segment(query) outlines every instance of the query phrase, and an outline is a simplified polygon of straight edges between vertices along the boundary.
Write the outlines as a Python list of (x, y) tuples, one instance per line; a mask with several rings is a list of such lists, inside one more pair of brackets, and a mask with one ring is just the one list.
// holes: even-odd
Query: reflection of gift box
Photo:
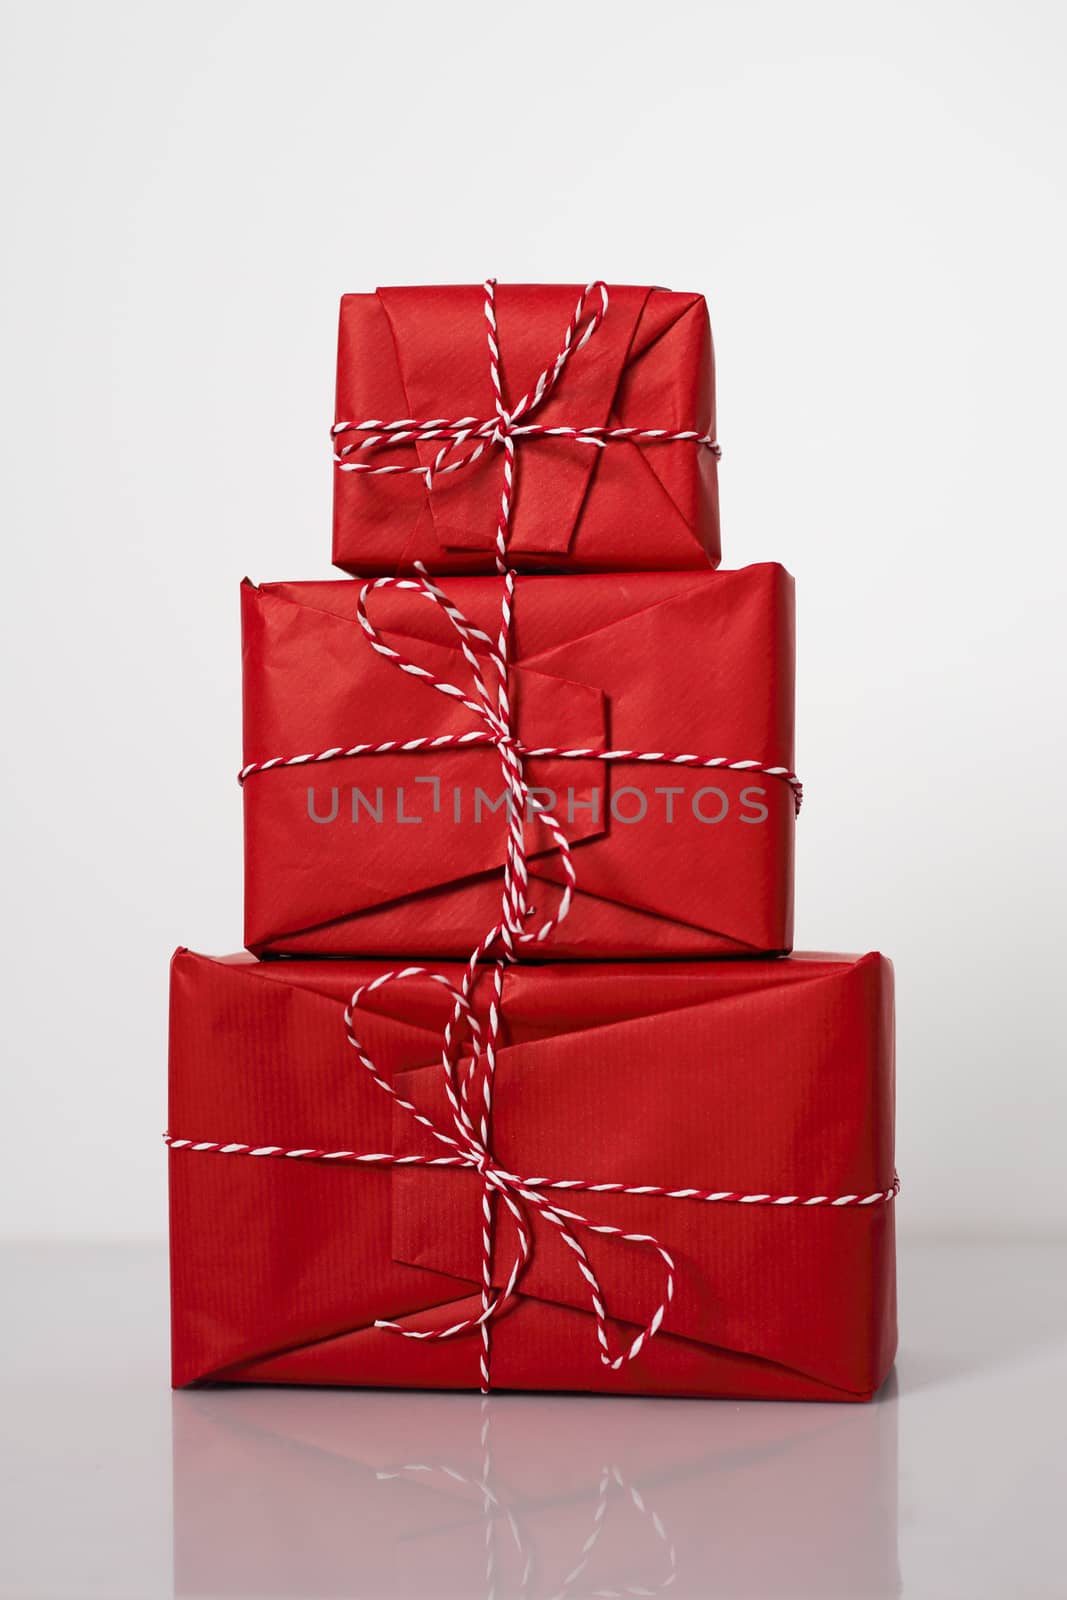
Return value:
[[(266, 962), (178, 953), (173, 967), (170, 1124), (174, 1379), (444, 1388), (478, 1386), (480, 1341), (476, 1331), (440, 1336), (481, 1312), (483, 1178), (489, 1167), (497, 1184), (489, 1298), (503, 1303), (490, 1321), (493, 1387), (768, 1398), (867, 1400), (887, 1374), (895, 1348), (891, 969), (881, 956), (690, 964), (509, 966), (504, 973), (488, 1162), (477, 1168), (432, 1133), (451, 1130), (440, 1049), (452, 997), (430, 973), (363, 993), (351, 1013), (359, 1050), (346, 1043), (344, 1011), (352, 993), (382, 976), (380, 963), (335, 961)], [(572, 1223), (588, 1273), (547, 1211), (548, 1201), (600, 1229)], [(633, 1358), (606, 1366), (597, 1337), (624, 1352), (644, 1325), (652, 1329)], [(473, 1006), (483, 1013), (492, 1000), (492, 968), (476, 982)], [(514, 1207), (531, 1246), (528, 1264), (513, 1281), (519, 1237)], [(477, 1063), (461, 1062), (459, 1079), (477, 1098)], [(463, 968), (444, 966), (442, 975), (459, 984)], [(414, 1121), (397, 1093), (432, 1125)]]
[[(732, 572), (521, 577), (517, 580), (509, 678), (514, 730), (525, 749), (572, 753), (525, 757), (525, 777), (569, 840), (578, 889), (569, 915), (542, 949), (553, 957), (701, 956), (787, 950), (791, 943), (794, 788), (785, 776), (793, 762), (793, 586), (783, 569), (770, 563)], [(364, 608), (380, 640), (407, 662), (461, 691), (451, 697), (377, 652), (360, 621), (362, 584), (344, 581), (244, 586), (245, 762), (268, 766), (245, 777), (246, 943), (259, 953), (468, 956), (499, 916), (507, 828), (500, 754), (471, 706), (472, 672), (446, 615), (411, 588), (379, 587), (367, 593)], [(543, 820), (527, 815), (526, 848), (538, 913), (559, 904), (566, 866)], [(500, 624), (501, 579), (449, 578), (446, 600), (491, 638)], [(392, 749), (309, 763), (306, 755), (385, 743)], [(479, 644), (480, 669), (492, 688), (492, 659)]]
[(464, 1395), (348, 1393), (247, 1389), (177, 1395), (174, 1402), (175, 1587), (177, 1596), (306, 1597), (346, 1594), (444, 1596), (486, 1594), (486, 1546), (491, 1546), (496, 1594), (513, 1595), (529, 1566), (528, 1600), (557, 1595), (599, 1529), (575, 1593), (622, 1592), (626, 1584), (683, 1596), (855, 1596), (896, 1593), (897, 1413), (893, 1400), (863, 1408), (817, 1408), (777, 1405), (709, 1410), (701, 1403), (650, 1400), (637, 1407), (626, 1401), (494, 1395), (485, 1406)]
[[(611, 287), (607, 313), (543, 398), (520, 415), (522, 397), (534, 398), (538, 374), (552, 366), (580, 293), (579, 287), (499, 285), (495, 294), (502, 383), (516, 426), (517, 486), (508, 539), (509, 563), (516, 568), (616, 571), (701, 568), (718, 561), (717, 455), (698, 440), (714, 436), (714, 370), (707, 310), (702, 296), (645, 288)], [(428, 487), (418, 468), (432, 467), (442, 447), (441, 429), (421, 443), (408, 426), (401, 442), (368, 452), (367, 441), (383, 437), (376, 421), (372, 428), (336, 433), (334, 560), (360, 574), (407, 571), (419, 560), (435, 573), (492, 571), (502, 469), (500, 444), (485, 443), (478, 457), (459, 470), (439, 472)], [(376, 418), (384, 422), (497, 421), (481, 286), (387, 289), (345, 296), (341, 302), (337, 394), (338, 425)], [(551, 429), (595, 430), (602, 448)], [(602, 307), (599, 289), (587, 296), (586, 328)], [(451, 452), (448, 464), (478, 447), (478, 434)], [(379, 476), (349, 468), (361, 464), (390, 470)], [(698, 438), (664, 439), (679, 431)]]

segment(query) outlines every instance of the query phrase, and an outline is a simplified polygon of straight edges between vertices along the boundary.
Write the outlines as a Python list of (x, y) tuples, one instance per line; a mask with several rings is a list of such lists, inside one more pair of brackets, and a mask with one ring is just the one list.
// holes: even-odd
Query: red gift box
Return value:
[[(767, 563), (738, 571), (520, 577), (516, 580), (508, 678), (513, 724), (524, 749), (557, 752), (525, 758), (525, 778), (555, 817), (570, 854), (539, 816), (526, 819), (525, 841), (536, 927), (559, 912), (571, 865), (578, 885), (570, 911), (537, 951), (553, 957), (606, 959), (782, 952), (792, 940), (792, 870), (796, 793), (791, 777), (794, 657), (793, 584), (782, 568)], [(379, 653), (358, 620), (365, 586), (352, 580), (243, 587), (245, 762), (245, 940), (256, 953), (468, 956), (500, 918), (502, 870), (509, 838), (500, 744), (476, 702), (474, 676), (445, 610), (457, 610), (489, 640), (499, 627), (503, 579), (485, 576), (448, 580), (447, 598), (430, 606), (426, 590), (380, 579), (364, 603), (379, 642), (403, 661)], [(479, 668), (492, 688), (490, 646), (475, 639)], [(436, 693), (430, 673), (455, 692)]]
[[(516, 454), (515, 500), (507, 539), (509, 564), (517, 569), (670, 570), (715, 566), (719, 551), (714, 399), (714, 365), (706, 304), (701, 296), (645, 287), (610, 287), (604, 315), (599, 284), (587, 292), (566, 365), (538, 401), (537, 375), (551, 371), (581, 293), (577, 285), (501, 285), (494, 291), (499, 372)], [(408, 570), (419, 560), (435, 573), (492, 571), (503, 471), (502, 429), (491, 372), (484, 287), (398, 287), (341, 299), (335, 438), (334, 562), (351, 572), (367, 574)], [(429, 487), (422, 471), (437, 461), (447, 451)], [(406, 423), (399, 436), (383, 433), (381, 423)], [(440, 424), (462, 420), (457, 440)]]
[[(456, 1142), (440, 1049), (460, 965), (383, 986), (380, 963), (209, 958), (179, 951), (172, 972), (170, 1121), (173, 1377), (177, 1386), (205, 1380), (445, 1388), (477, 1387), (487, 1359), (493, 1388), (852, 1401), (869, 1399), (889, 1370), (895, 1350), (892, 994), (890, 965), (879, 955), (710, 963), (508, 965), (502, 970), (501, 1027), (484, 1159)], [(482, 1282), (485, 1185), (494, 1185), (489, 1283)], [(474, 985), (474, 1008), (491, 1009), (498, 969), (485, 968)], [(487, 1062), (458, 1067), (477, 1107)]]

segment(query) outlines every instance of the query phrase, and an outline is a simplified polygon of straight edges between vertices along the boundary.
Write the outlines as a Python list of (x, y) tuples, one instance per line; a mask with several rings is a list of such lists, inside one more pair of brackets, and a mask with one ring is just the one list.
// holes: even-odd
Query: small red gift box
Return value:
[[(433, 573), (493, 570), (507, 429), (515, 452), (515, 494), (507, 540), (509, 565), (517, 569), (596, 571), (692, 569), (717, 564), (719, 552), (713, 353), (706, 306), (702, 296), (645, 287), (590, 286), (580, 301), (579, 286), (501, 285), (495, 289), (495, 347), (506, 421), (498, 412), (482, 286), (408, 287), (345, 296), (341, 302), (335, 440), (334, 562), (351, 572), (368, 574), (409, 570), (419, 560)], [(556, 359), (571, 328), (568, 358), (557, 374)]]
[(497, 716), (496, 643), (505, 580), (494, 576), (449, 579), (445, 594), (417, 581), (278, 583), (243, 587), (245, 762), (245, 940), (256, 953), (468, 956), (500, 919), (503, 866), (515, 842), (501, 760), (520, 751), (530, 794), (522, 836), (533, 914), (517, 916), (519, 953), (597, 959), (783, 952), (791, 946), (793, 837), (798, 789), (792, 777), (794, 640), (792, 579), (771, 563), (737, 571), (519, 577), (515, 582), (507, 679), (510, 722)]
[(895, 1351), (892, 970), (883, 957), (807, 956), (774, 961), (485, 967), (474, 982), (473, 1010), (502, 1017), (494, 1059), (462, 1059), (452, 1030), (447, 1072), (440, 1051), (462, 965), (386, 980), (380, 963), (208, 958), (180, 950), (172, 968), (170, 1099), (173, 1383), (207, 1380), (441, 1388), (493, 1388), (852, 1401), (869, 1399), (887, 1374)]

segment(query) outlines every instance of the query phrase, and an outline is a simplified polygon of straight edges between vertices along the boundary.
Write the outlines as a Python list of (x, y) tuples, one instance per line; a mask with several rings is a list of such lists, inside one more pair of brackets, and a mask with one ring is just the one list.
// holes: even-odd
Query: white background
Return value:
[(798, 948), (884, 949), (898, 964), (901, 1226), (912, 1233), (1049, 1235), (1067, 1226), (1063, 1160), (1063, 738), (1055, 717), (1064, 648), (1064, 14), (1054, 3), (574, 5), (208, 4), (7, 5), (0, 102), (8, 256), (0, 302), (5, 473), (3, 807), (5, 1096), (0, 1229), (15, 1235), (160, 1235), (163, 1230), (167, 959), (176, 942), (218, 952), (241, 942), (238, 579), (328, 576), (335, 306), (341, 291), (397, 282), (609, 278), (705, 291), (718, 346), (725, 564), (779, 558), (797, 575), (800, 608), (799, 763), (809, 798), (799, 829)]

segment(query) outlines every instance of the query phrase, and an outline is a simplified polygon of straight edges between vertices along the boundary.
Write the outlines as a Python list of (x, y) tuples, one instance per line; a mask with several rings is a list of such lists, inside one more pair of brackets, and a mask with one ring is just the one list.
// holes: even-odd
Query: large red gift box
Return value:
[[(458, 1157), (440, 1047), (461, 965), (384, 984), (381, 963), (211, 958), (180, 950), (172, 968), (170, 1134), (173, 1380), (331, 1384), (448, 1389), (478, 1387), (489, 1362), (492, 1388), (849, 1401), (868, 1400), (887, 1374), (895, 1350), (892, 985), (890, 964), (877, 954), (709, 963), (507, 965), (482, 969), (472, 993), (476, 1012), (487, 1013), (502, 970), (501, 1022), (485, 1161)], [(494, 1183), (490, 1280), (482, 1285), (484, 1184)], [(487, 1062), (458, 1064), (476, 1106)]]
[[(517, 577), (508, 678), (515, 732), (525, 748), (590, 753), (526, 757), (524, 774), (567, 838), (578, 888), (569, 912), (540, 950), (550, 957), (595, 959), (735, 955), (789, 950), (792, 938), (792, 873), (796, 791), (793, 780), (794, 584), (782, 567), (766, 563), (737, 571)], [(446, 610), (455, 610), (487, 636), (477, 660), (492, 689), (490, 643), (499, 628), (503, 579), (483, 576), (448, 579), (445, 603), (428, 604), (425, 590), (381, 580), (367, 594), (356, 580), (243, 586), (245, 775), (245, 941), (256, 953), (468, 956), (500, 917), (502, 868), (508, 836), (500, 753), (476, 708), (473, 675)], [(543, 818), (526, 820), (525, 843), (538, 925), (560, 906), (568, 865)], [(362, 603), (379, 642), (401, 662), (376, 650), (358, 615)], [(355, 746), (373, 746), (371, 753), (337, 756)], [(437, 693), (428, 673), (457, 692)]]
[[(542, 399), (535, 401), (538, 375), (552, 368), (582, 291), (578, 285), (499, 285), (495, 292), (496, 341), (504, 400), (515, 428), (516, 486), (508, 538), (508, 561), (515, 569), (666, 570), (715, 566), (719, 552), (716, 450), (707, 445), (715, 430), (713, 353), (704, 297), (656, 288), (611, 286), (601, 321), (601, 285), (588, 289), (570, 358)], [(408, 570), (419, 560), (435, 573), (492, 571), (504, 462), (499, 440), (484, 442), (477, 459), (455, 466), (478, 448), (478, 436), (455, 443), (429, 487), (419, 468), (431, 467), (449, 441), (438, 428), (419, 438), (416, 423), (460, 422), (498, 426), (482, 286), (392, 288), (345, 296), (341, 302), (335, 440), (334, 562), (362, 574)], [(552, 431), (534, 434), (523, 429), (595, 430), (601, 447)], [(398, 443), (380, 425), (406, 422)], [(598, 323), (585, 343), (577, 344), (592, 320)]]

